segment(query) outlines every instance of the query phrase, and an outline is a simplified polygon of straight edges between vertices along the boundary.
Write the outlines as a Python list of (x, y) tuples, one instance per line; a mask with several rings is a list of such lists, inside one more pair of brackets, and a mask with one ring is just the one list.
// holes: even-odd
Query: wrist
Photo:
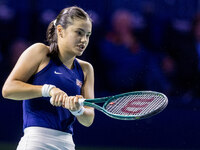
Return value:
[(85, 110), (85, 109), (82, 105), (79, 110), (73, 111), (70, 110), (71, 113), (75, 116), (79, 116), (83, 114)]
[(49, 84), (45, 84), (42, 86), (42, 90), (41, 93), (42, 91), (42, 96), (45, 97), (51, 97), (50, 92), (55, 86), (56, 88), (56, 86)]

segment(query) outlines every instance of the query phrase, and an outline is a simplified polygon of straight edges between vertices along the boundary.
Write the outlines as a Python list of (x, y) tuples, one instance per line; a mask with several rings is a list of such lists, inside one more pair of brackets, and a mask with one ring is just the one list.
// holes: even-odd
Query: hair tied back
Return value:
[(56, 18), (53, 22), (53, 23), (56, 28), (56, 24), (57, 20)]

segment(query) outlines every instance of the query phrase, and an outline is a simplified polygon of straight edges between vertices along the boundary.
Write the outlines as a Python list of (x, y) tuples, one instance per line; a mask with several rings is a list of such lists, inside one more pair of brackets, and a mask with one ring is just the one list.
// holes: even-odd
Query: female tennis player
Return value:
[[(16, 100), (23, 100), (23, 122), (24, 134), (19, 143), (17, 149), (22, 150), (29, 149), (33, 150), (44, 149), (49, 149), (72, 150), (76, 148), (72, 138), (73, 130), (73, 124), (76, 119), (84, 126), (89, 126), (93, 123), (94, 117), (94, 109), (90, 107), (84, 107), (79, 105), (78, 100), (80, 98), (94, 98), (94, 74), (92, 65), (86, 62), (76, 58), (76, 56), (81, 56), (88, 44), (91, 33), (92, 27), (91, 19), (85, 11), (78, 7), (69, 7), (62, 10), (58, 16), (49, 25), (47, 32), (47, 39), (49, 43), (49, 46), (39, 43), (34, 44), (24, 51), (5, 83), (2, 92), (4, 98)], [(51, 98), (51, 104), (50, 101), (50, 96)]]

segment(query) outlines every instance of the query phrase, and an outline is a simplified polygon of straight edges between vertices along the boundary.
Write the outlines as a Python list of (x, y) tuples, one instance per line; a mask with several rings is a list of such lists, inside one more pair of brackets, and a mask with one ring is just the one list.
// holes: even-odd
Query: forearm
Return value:
[(94, 119), (94, 109), (90, 107), (85, 107), (85, 111), (84, 111), (83, 115), (77, 116), (77, 120), (80, 121), (78, 122), (85, 126), (88, 127), (93, 123)]
[(42, 96), (41, 90), (42, 88), (42, 86), (34, 85), (29, 84), (24, 82), (15, 80), (16, 81), (9, 82), (5, 82), (7, 83), (3, 86), (2, 93), (3, 97), (8, 99), (19, 100), (30, 99), (40, 97)]

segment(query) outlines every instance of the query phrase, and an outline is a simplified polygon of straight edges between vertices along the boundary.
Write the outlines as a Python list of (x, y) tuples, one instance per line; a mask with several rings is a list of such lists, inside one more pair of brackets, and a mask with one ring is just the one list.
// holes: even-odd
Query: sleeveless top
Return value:
[[(61, 107), (52, 106), (50, 103), (50, 97), (39, 97), (41, 98), (36, 98), (23, 101), (23, 130), (27, 127), (34, 126), (44, 127), (61, 131), (73, 134), (73, 126), (72, 126), (75, 120), (75, 117), (70, 113), (68, 109)], [(35, 85), (39, 85), (50, 84), (54, 85), (65, 92), (70, 96), (81, 95), (81, 88), (83, 84), (84, 80), (84, 75), (82, 69), (80, 65), (76, 59), (74, 61), (73, 69), (69, 69), (61, 62), (59, 58), (53, 58), (55, 59), (50, 59), (50, 61), (46, 67), (36, 74), (31, 77), (28, 82), (29, 83)]]

